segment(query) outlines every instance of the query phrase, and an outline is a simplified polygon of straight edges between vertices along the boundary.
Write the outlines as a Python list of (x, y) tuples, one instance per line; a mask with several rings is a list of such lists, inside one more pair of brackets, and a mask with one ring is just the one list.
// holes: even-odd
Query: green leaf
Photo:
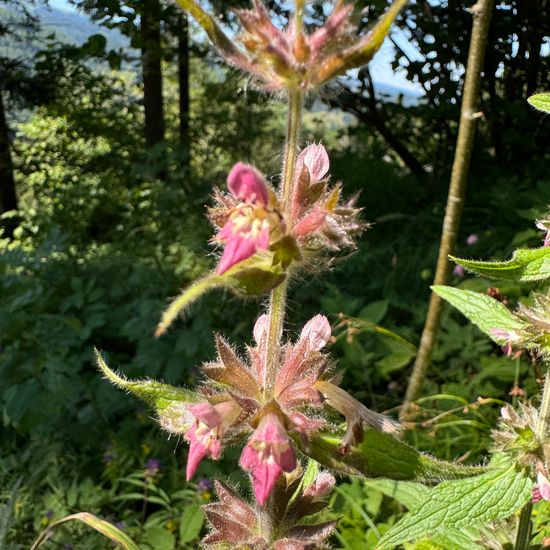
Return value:
[(179, 533), (180, 543), (188, 543), (196, 540), (199, 536), (204, 523), (204, 514), (200, 506), (195, 503), (184, 508), (181, 518), (179, 528)]
[(77, 520), (82, 522), (91, 527), (111, 540), (120, 546), (125, 550), (140, 550), (138, 546), (122, 531), (107, 521), (103, 520), (92, 514), (82, 512), (80, 513), (69, 515), (51, 524), (46, 530), (41, 533), (32, 546), (30, 550), (35, 550), (44, 544), (50, 537), (58, 526), (68, 521)]
[(497, 328), (512, 332), (520, 330), (524, 327), (523, 323), (518, 319), (500, 302), (495, 299), (483, 294), (475, 292), (446, 286), (436, 285), (431, 288), (435, 293), (455, 307), (494, 341), (501, 346), (506, 343), (505, 339), (494, 335), (491, 330)]
[(484, 277), (521, 282), (534, 282), (546, 280), (550, 278), (550, 247), (544, 247), (535, 249), (519, 249), (514, 252), (510, 260), (502, 262), (487, 262), (463, 259), (450, 256), (451, 259), (468, 270)]
[(423, 501), (427, 499), (430, 492), (430, 488), (420, 483), (405, 481), (397, 481), (389, 479), (369, 479), (364, 482), (366, 486), (372, 488), (381, 492), (387, 496), (394, 499), (409, 509), (419, 505)]
[(176, 542), (175, 536), (164, 527), (157, 525), (146, 527), (145, 534), (146, 540), (154, 550), (174, 550)]
[(509, 517), (526, 503), (531, 496), (533, 482), (524, 470), (517, 470), (514, 465), (506, 469), (497, 469), (469, 479), (444, 482), (430, 491), (430, 497), (408, 513), (383, 536), (376, 550), (388, 550), (406, 542), (420, 539), (428, 534), (435, 536), (442, 534), (448, 529), (462, 529), (485, 525), (492, 521)]
[(543, 92), (545, 93), (540, 93), (530, 96), (527, 100), (529, 104), (538, 110), (548, 113), (550, 113), (550, 92)]
[(358, 445), (350, 449), (346, 454), (342, 455), (341, 446), (342, 435), (320, 433), (313, 435), (307, 442), (296, 436), (294, 441), (302, 452), (325, 466), (350, 475), (362, 475), (373, 478), (381, 477), (396, 480), (418, 481), (430, 484), (434, 484), (447, 479), (458, 479), (472, 477), (486, 471), (486, 468), (465, 466), (439, 460), (421, 453), (403, 442), (399, 441), (389, 434), (370, 428), (365, 428), (363, 441)]
[(204, 401), (204, 397), (192, 391), (151, 380), (128, 380), (117, 374), (108, 367), (98, 350), (95, 349), (98, 366), (104, 377), (118, 387), (127, 391), (143, 400), (156, 411), (161, 426), (169, 432), (178, 434), (186, 431), (187, 426), (183, 425), (186, 412), (186, 407), (188, 403)]

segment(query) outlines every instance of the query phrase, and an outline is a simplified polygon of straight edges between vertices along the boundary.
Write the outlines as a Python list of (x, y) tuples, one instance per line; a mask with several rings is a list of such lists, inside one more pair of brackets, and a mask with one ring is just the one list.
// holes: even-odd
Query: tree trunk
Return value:
[(190, 107), (189, 84), (189, 53), (188, 30), (188, 19), (186, 14), (182, 14), (180, 18), (180, 25), (177, 32), (178, 46), (178, 73), (179, 95), (179, 127), (180, 141), (185, 157), (185, 162), (188, 166), (190, 158), (190, 142), (189, 129)]
[(146, 143), (149, 148), (164, 139), (164, 133), (165, 129), (163, 104), (161, 63), (162, 55), (160, 25), (160, 16), (161, 8), (158, 0), (146, 0), (143, 4), (141, 15), (141, 54), (144, 91), (145, 128), (144, 133)]
[[(0, 214), (13, 210), (17, 210), (17, 198), (15, 188), (15, 182), (13, 172), (13, 166), (10, 151), (10, 142), (3, 101), (2, 94), (0, 90)], [(4, 237), (13, 237), (13, 232), (17, 224), (16, 219), (13, 218), (1, 221), (1, 224), (4, 229)]]

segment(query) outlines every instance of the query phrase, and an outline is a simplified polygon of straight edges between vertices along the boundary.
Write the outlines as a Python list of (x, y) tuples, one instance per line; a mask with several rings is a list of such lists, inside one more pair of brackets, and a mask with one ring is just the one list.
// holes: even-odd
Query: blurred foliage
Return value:
[[(133, 64), (118, 70), (102, 40), (90, 39), (82, 50), (46, 37), (28, 58), (1, 62), (2, 85), (10, 122), (20, 221), (13, 240), (0, 238), (0, 436), (0, 546), (26, 549), (41, 529), (64, 514), (86, 510), (117, 523), (145, 548), (196, 548), (201, 525), (195, 506), (209, 498), (209, 492), (183, 482), (185, 445), (165, 438), (138, 401), (123, 397), (98, 376), (92, 353), (94, 345), (104, 352), (112, 366), (133, 377), (155, 377), (174, 384), (194, 385), (197, 365), (213, 356), (212, 331), (220, 331), (242, 345), (249, 339), (259, 302), (242, 302), (218, 291), (204, 299), (162, 339), (153, 338), (154, 328), (169, 298), (215, 263), (203, 210), (214, 186), (223, 186), (228, 169), (238, 160), (254, 162), (277, 184), (285, 119), (284, 106), (274, 98), (250, 89), (242, 76), (219, 66), (198, 44), (191, 59), (191, 164), (186, 165), (177, 131), (177, 75), (172, 63), (164, 64), (164, 87), (167, 139), (149, 150), (144, 147), (141, 87)], [(424, 83), (428, 98), (412, 105), (378, 102), (378, 109), (390, 129), (428, 170), (424, 178), (413, 177), (381, 134), (359, 117), (327, 106), (338, 90), (308, 100), (303, 142), (322, 140), (331, 154), (332, 178), (344, 181), (346, 195), (357, 193), (371, 226), (354, 255), (340, 259), (324, 277), (306, 274), (291, 288), (289, 329), (296, 332), (314, 313), (325, 312), (337, 328), (332, 349), (353, 395), (378, 412), (399, 406), (423, 321), (437, 250), (460, 101), (460, 61), (464, 59), (469, 16), (461, 3), (431, 7), (431, 17), (421, 16), (425, 1), (409, 8), (403, 30), (425, 58), (409, 64), (399, 53), (395, 62)], [(495, 50), (487, 62), (502, 68), (501, 76), (484, 90), (485, 119), (481, 119), (457, 256), (506, 259), (517, 246), (540, 246), (540, 236), (532, 222), (545, 213), (548, 201), (548, 125), (523, 102), (528, 54), (514, 61), (512, 31), (518, 23), (504, 1), (495, 20)], [(517, 385), (529, 399), (539, 391), (529, 356), (512, 361), (456, 311), (445, 311), (439, 345), (409, 439), (419, 448), (443, 458), (474, 462), (485, 458), (500, 402), (523, 397), (509, 394)], [(406, 508), (358, 479), (340, 485), (332, 500), (333, 510), (342, 517), (334, 544), (343, 548), (371, 548)], [(67, 524), (54, 537), (55, 542), (85, 549), (111, 546), (83, 526)], [(511, 304), (528, 299), (530, 285), (500, 287)], [(455, 277), (453, 282), (466, 289), (486, 290), (488, 281)], [(535, 508), (542, 541), (550, 512), (543, 502)], [(236, 473), (210, 462), (202, 467), (202, 474)], [(344, 85), (358, 88), (355, 101), (366, 105), (365, 90), (352, 78)], [(145, 473), (149, 458), (160, 459), (160, 471), (154, 475)], [(549, 63), (547, 54), (539, 60), (538, 79)], [(372, 328), (377, 326), (396, 333), (402, 341)], [(523, 43), (532, 30), (526, 13)], [(476, 245), (465, 244), (469, 234), (479, 235)], [(196, 532), (184, 531), (192, 516)], [(318, 2), (312, 19), (322, 13)]]

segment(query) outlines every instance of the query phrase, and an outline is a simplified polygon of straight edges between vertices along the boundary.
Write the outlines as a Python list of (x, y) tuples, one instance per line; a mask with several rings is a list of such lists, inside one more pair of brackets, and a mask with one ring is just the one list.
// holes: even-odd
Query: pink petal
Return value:
[(257, 202), (265, 206), (268, 202), (269, 197), (267, 185), (263, 175), (253, 166), (239, 162), (234, 166), (229, 175), (227, 181), (228, 187), (232, 194), (243, 201), (252, 203)]
[(319, 314), (312, 318), (304, 327), (300, 336), (300, 340), (308, 338), (311, 349), (318, 351), (322, 349), (329, 341), (331, 337), (331, 328), (328, 319), (324, 316)]
[(254, 327), (253, 332), (254, 339), (258, 346), (262, 344), (267, 336), (269, 328), (269, 316), (266, 314), (262, 314), (257, 320)]
[(253, 255), (256, 251), (256, 245), (254, 241), (236, 234), (233, 234), (228, 240), (221, 259), (216, 271), (218, 274), (222, 274), (234, 265)]
[(208, 449), (196, 437), (194, 433), (197, 426), (193, 426), (187, 434), (190, 442), (188, 456), (186, 471), (186, 480), (190, 481), (194, 475), (201, 461), (206, 455), (208, 453)]
[(259, 453), (250, 446), (248, 444), (243, 450), (240, 459), (239, 463), (242, 468), (249, 471), (254, 470), (259, 464)]
[(315, 144), (307, 147), (299, 154), (298, 165), (302, 159), (304, 165), (309, 169), (311, 183), (315, 183), (322, 180), (329, 170), (330, 166), (330, 162), (327, 151), (324, 146), (320, 144), (316, 145)]
[(547, 501), (550, 501), (550, 482), (545, 475), (540, 472), (537, 475), (537, 480), (538, 488), (541, 498)]
[(280, 466), (273, 462), (263, 462), (252, 471), (252, 475), (255, 495), (260, 505), (264, 505), (275, 486), (283, 471)]
[(219, 425), (221, 420), (219, 415), (215, 408), (209, 403), (198, 403), (200, 404), (190, 405), (187, 408), (193, 415), (197, 420), (199, 420), (211, 428), (215, 427)]

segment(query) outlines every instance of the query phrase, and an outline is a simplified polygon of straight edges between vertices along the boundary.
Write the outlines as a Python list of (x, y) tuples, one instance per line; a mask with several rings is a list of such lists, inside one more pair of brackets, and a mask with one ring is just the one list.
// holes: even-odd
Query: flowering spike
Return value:
[(261, 420), (256, 430), (251, 437), (241, 456), (240, 465), (247, 471), (251, 472), (253, 480), (255, 494), (259, 504), (263, 506), (283, 472), (292, 472), (296, 467), (296, 459), (287, 433), (277, 415), (268, 412)]

